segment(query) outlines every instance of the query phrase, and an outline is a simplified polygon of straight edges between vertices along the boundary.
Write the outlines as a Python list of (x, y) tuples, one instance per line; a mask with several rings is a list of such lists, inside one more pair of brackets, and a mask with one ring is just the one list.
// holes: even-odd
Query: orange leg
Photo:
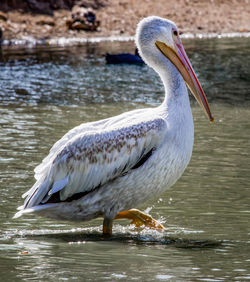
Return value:
[(103, 225), (103, 235), (107, 235), (110, 236), (112, 235), (112, 231), (113, 219), (104, 218)]
[(140, 227), (143, 226), (148, 227), (152, 229), (165, 230), (164, 226), (160, 223), (154, 219), (149, 215), (142, 212), (136, 209), (131, 209), (129, 210), (120, 212), (116, 215), (115, 219), (128, 219), (132, 220), (131, 223), (132, 225), (133, 223), (136, 227)]

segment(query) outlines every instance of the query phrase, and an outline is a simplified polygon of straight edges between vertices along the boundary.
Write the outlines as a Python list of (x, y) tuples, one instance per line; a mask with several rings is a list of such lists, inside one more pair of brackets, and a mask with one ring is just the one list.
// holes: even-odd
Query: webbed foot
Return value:
[(132, 220), (131, 223), (132, 225), (133, 223), (136, 227), (140, 227), (143, 226), (148, 227), (152, 229), (163, 230), (165, 230), (164, 226), (156, 220), (149, 215), (136, 209), (131, 209), (129, 210), (120, 212), (116, 215), (115, 219), (128, 219)]

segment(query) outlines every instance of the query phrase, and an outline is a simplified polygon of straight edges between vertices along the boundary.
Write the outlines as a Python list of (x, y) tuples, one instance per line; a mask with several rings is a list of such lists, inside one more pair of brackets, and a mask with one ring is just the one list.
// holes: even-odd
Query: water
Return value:
[(2, 281), (62, 281), (94, 281), (245, 281), (250, 280), (250, 191), (249, 187), (250, 179), (250, 141), (249, 137), (250, 103), (250, 65), (249, 38), (235, 39), (186, 40), (184, 44), (207, 94), (215, 119), (213, 124), (209, 123), (201, 110), (192, 99), (192, 107), (195, 123), (195, 144), (191, 163), (181, 179), (158, 199), (144, 204), (140, 209), (148, 211), (168, 228), (165, 234), (150, 230), (136, 230), (123, 221), (115, 222), (113, 238), (106, 238), (101, 235), (101, 219), (85, 223), (73, 223), (52, 221), (30, 215), (16, 220), (12, 220), (16, 207), (22, 204), (21, 194), (33, 184), (33, 168), (45, 157), (53, 143), (71, 128), (83, 122), (100, 119), (133, 109), (158, 105), (163, 99), (163, 90), (160, 80), (154, 72), (145, 66), (106, 66), (103, 55), (107, 52), (133, 51), (133, 43), (106, 43), (64, 48), (54, 47), (48, 48), (42, 47), (29, 49), (4, 47), (1, 51), (0, 74), (0, 175), (0, 272)]

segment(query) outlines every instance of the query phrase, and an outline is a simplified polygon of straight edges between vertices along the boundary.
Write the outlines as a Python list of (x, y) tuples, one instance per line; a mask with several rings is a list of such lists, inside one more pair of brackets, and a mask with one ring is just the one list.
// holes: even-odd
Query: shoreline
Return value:
[[(66, 9), (58, 9), (51, 11), (51, 14), (42, 14), (30, 9), (25, 11), (13, 6), (13, 8), (5, 11), (0, 11), (0, 41), (3, 46), (12, 45), (68, 45), (81, 44), (85, 42), (94, 42), (108, 40), (118, 40), (123, 41), (127, 38), (133, 38), (137, 24), (142, 18), (153, 15), (169, 19), (175, 22), (183, 38), (249, 37), (250, 29), (250, 0), (171, 0), (159, 0), (155, 3), (150, 0), (137, 1), (131, 0), (97, 0), (85, 1), (81, 0), (73, 2), (73, 6)], [(69, 21), (78, 17), (77, 15), (83, 15), (82, 6), (92, 10), (97, 24), (97, 29), (90, 30), (83, 27), (79, 27), (74, 29), (69, 26)], [(33, 3), (41, 3), (42, 1), (34, 0)], [(15, 3), (25, 3), (19, 0)], [(95, 8), (92, 3), (96, 4)]]
[[(120, 42), (134, 41), (134, 36), (109, 36), (105, 37), (99, 36), (101, 37), (62, 37), (46, 39), (36, 39), (31, 37), (24, 39), (14, 39), (4, 40), (0, 41), (0, 47), (12, 47), (17, 46), (15, 47), (21, 46), (25, 47), (48, 46), (70, 46), (83, 45), (87, 43), (97, 43), (110, 41), (109, 42), (115, 41)], [(250, 38), (250, 32), (232, 32), (230, 33), (201, 33), (191, 34), (193, 33), (182, 34), (181, 37), (183, 39), (213, 39), (218, 38), (216, 39), (229, 38)]]

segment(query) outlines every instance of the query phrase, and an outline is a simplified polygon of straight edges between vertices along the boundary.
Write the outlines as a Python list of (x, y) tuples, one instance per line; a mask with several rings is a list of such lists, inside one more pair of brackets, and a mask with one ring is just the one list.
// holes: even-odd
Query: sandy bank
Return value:
[(11, 11), (0, 14), (0, 26), (3, 35), (2, 39), (16, 39), (27, 40), (38, 39), (47, 40), (53, 38), (82, 38), (86, 39), (91, 38), (116, 36), (129, 37), (134, 35), (136, 25), (141, 18), (151, 15), (158, 15), (175, 21), (182, 33), (189, 34), (209, 34), (234, 33), (243, 33), (250, 32), (250, 4), (248, 0), (212, 0), (208, 1), (186, 0), (160, 0), (156, 1), (148, 0), (141, 1), (127, 0), (105, 0), (101, 6), (94, 10), (96, 17), (101, 23), (97, 31), (70, 30), (66, 24), (67, 19), (71, 16), (71, 10), (55, 10), (52, 16), (46, 15), (28, 13), (24, 13), (20, 11)]

